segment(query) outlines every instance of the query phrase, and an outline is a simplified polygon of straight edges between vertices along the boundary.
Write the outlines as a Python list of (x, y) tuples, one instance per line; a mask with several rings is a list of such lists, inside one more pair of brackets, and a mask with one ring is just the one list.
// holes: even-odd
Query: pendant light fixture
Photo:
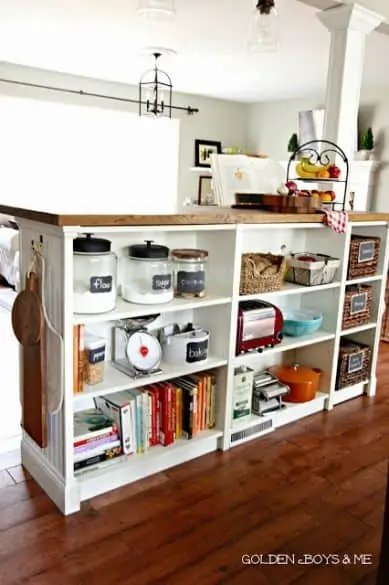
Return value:
[(256, 0), (256, 4), (251, 24), (249, 47), (251, 51), (258, 52), (277, 51), (279, 46), (279, 17), (278, 12), (275, 6), (275, 0)]
[(199, 110), (190, 106), (172, 106), (173, 85), (170, 76), (164, 71), (160, 69), (158, 65), (163, 53), (159, 51), (154, 51), (152, 55), (154, 59), (154, 68), (147, 70), (142, 76), (139, 82), (139, 116), (167, 117), (172, 118), (172, 110), (179, 110), (184, 111), (189, 115), (199, 112)]
[(174, 0), (138, 0), (138, 5), (137, 12), (139, 16), (147, 20), (160, 22), (169, 21), (174, 18), (176, 14), (175, 9), (175, 4)]

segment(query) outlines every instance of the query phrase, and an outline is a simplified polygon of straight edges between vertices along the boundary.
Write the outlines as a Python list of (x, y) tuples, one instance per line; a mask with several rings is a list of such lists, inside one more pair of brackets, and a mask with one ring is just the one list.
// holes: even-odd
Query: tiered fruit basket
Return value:
[[(293, 193), (299, 196), (314, 198), (320, 200), (322, 209), (345, 209), (349, 175), (349, 161), (343, 150), (333, 142), (325, 140), (315, 140), (306, 143), (299, 147), (290, 157), (287, 169), (287, 186)], [(299, 189), (298, 182), (316, 184), (316, 189), (305, 190)], [(336, 184), (343, 184), (341, 200), (337, 200), (337, 193), (331, 187)], [(325, 191), (325, 182), (331, 188)]]

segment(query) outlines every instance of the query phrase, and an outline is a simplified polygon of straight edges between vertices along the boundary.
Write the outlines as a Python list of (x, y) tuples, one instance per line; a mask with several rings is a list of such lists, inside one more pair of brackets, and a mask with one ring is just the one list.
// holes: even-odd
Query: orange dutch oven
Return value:
[(281, 383), (288, 385), (290, 388), (290, 393), (284, 397), (284, 402), (302, 403), (310, 401), (314, 399), (319, 388), (320, 378), (323, 372), (317, 368), (312, 368), (301, 366), (297, 363), (293, 363), (289, 365), (278, 365), (268, 369), (277, 377)]

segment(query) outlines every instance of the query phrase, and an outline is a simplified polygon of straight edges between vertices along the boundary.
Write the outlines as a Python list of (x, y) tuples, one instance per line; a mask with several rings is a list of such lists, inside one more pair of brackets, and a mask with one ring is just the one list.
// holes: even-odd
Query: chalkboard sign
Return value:
[(170, 274), (167, 274), (163, 275), (154, 275), (152, 279), (152, 290), (155, 291), (167, 291), (171, 289), (172, 285), (172, 275)]
[(360, 263), (362, 262), (366, 262), (370, 261), (374, 259), (375, 247), (375, 242), (373, 241), (368, 241), (364, 242), (361, 242), (359, 246), (358, 262)]
[(90, 293), (108, 293), (112, 291), (112, 286), (113, 280), (112, 276), (102, 276), (98, 277), (90, 277)]
[(355, 315), (355, 314), (363, 312), (367, 310), (367, 305), (368, 297), (367, 293), (359, 293), (361, 294), (356, 294), (351, 297), (350, 306), (350, 315)]
[(187, 363), (194, 363), (207, 360), (208, 354), (208, 339), (202, 341), (195, 341), (187, 343), (186, 359)]
[(205, 271), (178, 271), (177, 276), (177, 292), (181, 294), (198, 294), (204, 291), (205, 287)]
[(352, 354), (348, 359), (348, 373), (354, 373), (359, 371), (362, 370), (364, 361), (364, 352), (357, 352), (359, 353)]
[(103, 362), (105, 359), (105, 345), (103, 345), (99, 348), (97, 348), (89, 351), (88, 358), (88, 362), (91, 364), (95, 364)]

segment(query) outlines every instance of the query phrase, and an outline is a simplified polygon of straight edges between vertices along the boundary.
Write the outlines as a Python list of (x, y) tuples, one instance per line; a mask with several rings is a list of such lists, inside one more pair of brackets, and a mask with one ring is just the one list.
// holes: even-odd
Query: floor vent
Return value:
[(258, 436), (273, 429), (273, 418), (268, 418), (260, 423), (243, 430), (239, 431), (233, 431), (231, 434), (230, 444), (232, 446), (237, 444), (248, 440), (254, 438), (255, 435)]

